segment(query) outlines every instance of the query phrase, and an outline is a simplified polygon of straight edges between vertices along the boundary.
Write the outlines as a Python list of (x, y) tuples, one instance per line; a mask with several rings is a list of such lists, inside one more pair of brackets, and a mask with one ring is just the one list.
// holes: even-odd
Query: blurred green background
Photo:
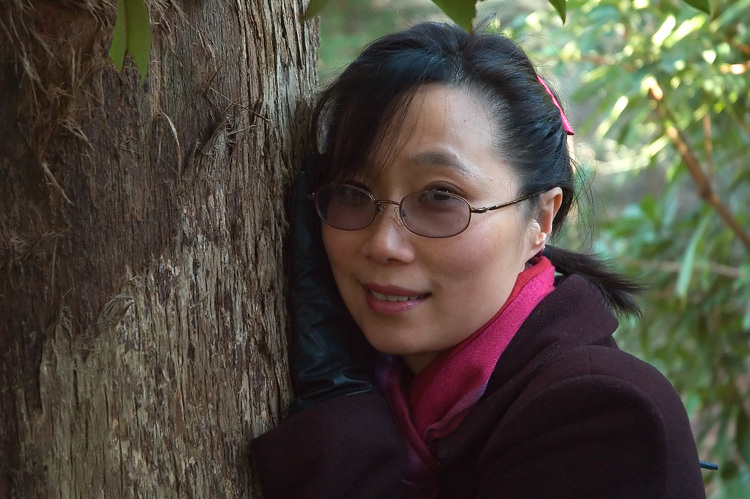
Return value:
[[(710, 16), (679, 0), (568, 0), (565, 25), (546, 0), (518, 1), (485, 0), (479, 3), (477, 20), (490, 20), (490, 26), (520, 43), (561, 96), (576, 131), (574, 142), (580, 180), (590, 186), (590, 195), (580, 201), (579, 216), (557, 243), (579, 251), (590, 248), (611, 259), (619, 270), (641, 278), (650, 290), (640, 299), (643, 318), (622, 324), (616, 335), (621, 346), (658, 367), (679, 390), (690, 415), (702, 459), (720, 464), (719, 471), (703, 471), (708, 497), (725, 498), (750, 497), (750, 165), (747, 152), (750, 148), (750, 0), (713, 0)], [(424, 20), (448, 20), (430, 0), (332, 0), (321, 16), (320, 82), (324, 85), (351, 61), (365, 44), (379, 36)]]

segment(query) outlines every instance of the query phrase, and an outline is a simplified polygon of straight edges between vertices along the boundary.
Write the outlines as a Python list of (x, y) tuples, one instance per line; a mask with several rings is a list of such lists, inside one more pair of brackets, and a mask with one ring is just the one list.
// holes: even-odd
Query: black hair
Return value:
[[(311, 132), (320, 150), (322, 176), (319, 183), (349, 176), (365, 165), (365, 161), (384, 139), (383, 127), (399, 125), (411, 99), (421, 86), (433, 83), (469, 90), (482, 100), (493, 123), (494, 146), (499, 156), (514, 167), (520, 187), (519, 197), (559, 187), (563, 190), (562, 203), (553, 222), (552, 236), (559, 231), (577, 197), (576, 179), (561, 114), (551, 95), (539, 81), (534, 65), (518, 45), (503, 35), (492, 33), (469, 33), (455, 25), (427, 22), (383, 37), (370, 44), (319, 97), (313, 112)], [(592, 256), (548, 245), (544, 252), (560, 274), (580, 274), (595, 284), (615, 311), (638, 314), (633, 296), (640, 288), (634, 281), (612, 271), (600, 260)]]

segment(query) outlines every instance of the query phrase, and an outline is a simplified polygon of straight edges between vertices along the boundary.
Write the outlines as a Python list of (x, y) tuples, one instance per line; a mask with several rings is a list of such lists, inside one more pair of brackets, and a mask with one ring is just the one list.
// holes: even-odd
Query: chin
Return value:
[(418, 353), (412, 345), (411, 349), (409, 346), (396, 344), (392, 341), (374, 341), (370, 339), (372, 338), (365, 333), (365, 337), (370, 345), (379, 352), (391, 355), (398, 356), (409, 355)]

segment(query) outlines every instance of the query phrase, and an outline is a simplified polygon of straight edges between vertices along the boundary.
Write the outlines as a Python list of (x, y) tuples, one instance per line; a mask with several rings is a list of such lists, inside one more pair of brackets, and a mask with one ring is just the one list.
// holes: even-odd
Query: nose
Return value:
[(394, 201), (386, 200), (378, 200), (377, 211), (378, 215), (382, 215), (387, 211), (384, 205), (389, 204), (394, 205), (394, 211), (398, 225), (401, 227), (405, 226), (402, 218), (400, 212), (400, 204)]
[[(363, 248), (366, 256), (380, 263), (391, 263), (395, 262), (408, 263), (414, 260), (414, 248), (412, 244), (412, 233), (405, 229), (399, 213), (399, 204), (391, 201), (381, 202), (380, 209), (380, 214), (367, 229), (368, 233)], [(391, 217), (391, 211), (383, 208), (386, 203), (395, 205)]]

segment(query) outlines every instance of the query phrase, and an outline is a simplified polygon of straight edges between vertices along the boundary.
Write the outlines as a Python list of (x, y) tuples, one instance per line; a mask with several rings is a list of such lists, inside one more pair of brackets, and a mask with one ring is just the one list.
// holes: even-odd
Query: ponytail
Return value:
[(643, 291), (643, 287), (640, 283), (633, 279), (611, 270), (609, 263), (594, 256), (548, 245), (544, 250), (543, 254), (551, 261), (557, 272), (566, 275), (576, 274), (583, 277), (597, 287), (608, 304), (617, 315), (627, 315), (640, 316), (640, 310), (635, 301), (635, 296)]

